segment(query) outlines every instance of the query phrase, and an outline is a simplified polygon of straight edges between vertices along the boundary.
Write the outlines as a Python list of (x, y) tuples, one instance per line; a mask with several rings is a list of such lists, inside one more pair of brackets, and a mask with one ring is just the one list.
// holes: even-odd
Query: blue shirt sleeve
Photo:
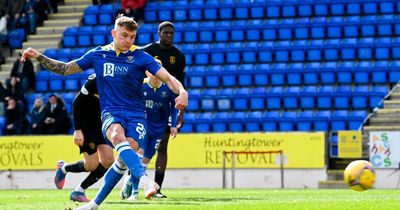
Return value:
[(178, 96), (171, 91), (170, 92), (170, 113), (172, 121), (171, 123), (171, 127), (176, 127), (177, 125), (177, 117), (178, 111), (175, 107), (175, 98)]
[(81, 57), (73, 61), (76, 63), (77, 63), (82, 70), (86, 70), (93, 67), (93, 65), (92, 58), (94, 53), (93, 53), (95, 49), (92, 49), (86, 53)]
[(142, 51), (143, 53), (143, 64), (146, 70), (148, 70), (151, 74), (155, 75), (157, 72), (157, 71), (161, 69), (161, 67), (155, 60), (152, 56), (147, 53)]

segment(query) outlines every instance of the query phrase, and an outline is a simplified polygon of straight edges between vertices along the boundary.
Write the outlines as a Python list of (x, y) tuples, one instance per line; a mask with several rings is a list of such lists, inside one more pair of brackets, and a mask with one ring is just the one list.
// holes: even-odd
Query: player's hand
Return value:
[(180, 110), (178, 114), (177, 124), (176, 127), (178, 130), (183, 126), (184, 122), (184, 110)]
[(82, 131), (83, 130), (75, 130), (74, 133), (74, 144), (79, 146), (83, 146), (84, 141), (84, 137)]
[(27, 49), (23, 51), (21, 59), (22, 62), (24, 62), (28, 59), (32, 58), (36, 59), (39, 55), (39, 52), (35, 50), (34, 49), (29, 47), (28, 49), (27, 47)]
[(182, 90), (177, 98), (176, 96), (175, 103), (175, 108), (179, 109), (177, 110), (182, 110), (186, 109), (186, 108), (188, 104), (188, 94), (184, 89), (183, 92)]
[(173, 140), (175, 138), (178, 132), (178, 129), (174, 127), (171, 127), (170, 129), (170, 133), (172, 134), (170, 134)]

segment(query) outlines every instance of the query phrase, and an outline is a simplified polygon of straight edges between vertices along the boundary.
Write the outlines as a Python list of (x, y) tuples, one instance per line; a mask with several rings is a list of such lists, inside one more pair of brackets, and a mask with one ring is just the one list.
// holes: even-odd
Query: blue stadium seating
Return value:
[(266, 106), (266, 95), (267, 93), (266, 88), (262, 87), (253, 88), (250, 94), (251, 96), (249, 100), (250, 100), (250, 110), (263, 110)]
[(243, 121), (246, 117), (246, 113), (244, 112), (233, 112), (230, 117), (228, 124), (229, 131), (232, 132), (243, 132), (244, 128), (243, 123)]
[(281, 114), (277, 111), (268, 111), (263, 114), (261, 124), (262, 124), (262, 128), (263, 130), (268, 132), (269, 131), (271, 132), (276, 131), (278, 130), (278, 126), (277, 122), (280, 115)]
[(218, 110), (227, 111), (228, 111), (232, 110), (233, 106), (232, 103), (233, 97), (234, 99), (234, 94), (235, 92), (233, 88), (223, 88), (225, 89), (221, 89), (218, 94), (217, 105)]
[(228, 127), (227, 125), (229, 121), (230, 117), (228, 112), (218, 112), (213, 116), (211, 125), (213, 133), (214, 132), (224, 132), (228, 131)]
[(287, 131), (294, 131), (296, 128), (297, 112), (293, 111), (289, 111), (287, 112), (283, 112), (279, 121), (279, 130), (282, 131), (286, 132)]
[(332, 86), (321, 86), (319, 89), (317, 97), (317, 107), (320, 109), (331, 109), (333, 106), (333, 99), (332, 99), (334, 91), (334, 87)]
[(367, 112), (365, 111), (353, 111), (348, 117), (348, 122), (349, 128), (347, 129), (352, 130), (359, 130), (360, 126), (364, 123), (363, 122), (367, 116)]
[(214, 98), (217, 94), (217, 89), (205, 89), (202, 94), (202, 96), (200, 100), (201, 106), (201, 110), (208, 111), (214, 111), (216, 107), (216, 105), (214, 99)]
[(354, 109), (364, 109), (368, 108), (369, 96), (370, 91), (368, 86), (359, 86), (355, 87), (352, 93), (352, 98), (351, 102), (353, 110)]
[(348, 128), (347, 121), (348, 115), (348, 111), (346, 110), (337, 110), (333, 112), (331, 116), (331, 129), (332, 131), (347, 130)]
[(253, 112), (249, 112), (244, 124), (245, 124), (245, 130), (248, 132), (258, 132), (262, 130), (260, 122), (262, 117), (262, 112), (260, 111), (251, 111)]
[(313, 125), (315, 131), (328, 131), (330, 128), (329, 124), (330, 126), (331, 111), (319, 111), (315, 114), (314, 118)]
[(281, 87), (273, 87), (269, 89), (267, 95), (267, 109), (276, 110), (277, 110), (281, 109), (282, 105), (281, 99), (283, 92), (283, 88)]
[(351, 91), (351, 87), (349, 86), (341, 86), (337, 87), (333, 97), (334, 97), (334, 108), (337, 109), (348, 109), (352, 106), (350, 105)]
[(317, 86), (305, 86), (302, 91), (300, 99), (300, 108), (303, 109), (314, 109), (316, 106)]
[(313, 122), (312, 124), (314, 117), (314, 112), (312, 111), (302, 111), (304, 112), (300, 112), (299, 116), (297, 118), (297, 130), (300, 131), (306, 131), (306, 132), (314, 130), (313, 129)]
[(202, 133), (206, 133), (211, 131), (211, 126), (212, 112), (204, 112), (206, 113), (201, 113), (197, 115), (196, 120), (195, 127), (196, 131)]
[(233, 105), (233, 109), (242, 111), (249, 110), (249, 101), (251, 90), (250, 88), (241, 88), (237, 89), (234, 96)]
[(299, 107), (300, 87), (296, 86), (294, 87), (287, 87), (284, 93), (284, 97), (282, 97), (283, 101), (283, 107), (286, 109), (295, 109)]

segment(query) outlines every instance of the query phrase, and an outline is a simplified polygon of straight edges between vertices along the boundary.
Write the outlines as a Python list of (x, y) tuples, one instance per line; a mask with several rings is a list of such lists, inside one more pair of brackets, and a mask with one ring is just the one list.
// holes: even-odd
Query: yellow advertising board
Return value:
[(73, 136), (9, 136), (9, 137), (0, 137), (0, 170), (26, 170), (39, 169), (43, 170), (56, 168), (56, 164), (58, 160), (64, 160), (67, 162), (74, 162), (81, 159), (83, 157), (79, 153), (79, 149), (73, 142)]
[[(263, 151), (282, 150), (285, 162), (285, 168), (322, 168), (325, 164), (325, 139), (324, 133), (227, 133), (223, 134), (179, 134), (176, 139), (170, 139), (169, 148), (168, 168), (222, 168), (222, 155), (223, 151)], [(74, 162), (83, 158), (79, 153), (79, 148), (73, 144), (73, 140), (72, 136), (29, 136), (19, 137), (0, 137), (0, 170), (55, 170), (57, 160), (63, 160), (66, 162)], [(277, 159), (277, 154), (259, 153), (245, 154), (236, 155), (236, 167), (241, 168), (278, 168)], [(148, 167), (154, 168), (155, 156)], [(230, 157), (228, 156), (228, 165), (230, 162)]]
[(339, 131), (338, 134), (338, 157), (341, 158), (361, 158), (362, 156), (362, 135), (361, 131)]
[[(260, 151), (283, 150), (286, 163), (284, 167), (289, 168), (322, 168), (325, 164), (325, 138), (324, 133), (302, 133), (293, 132), (289, 133), (240, 133), (210, 134), (179, 134), (177, 138), (169, 141), (169, 151), (168, 168), (222, 168), (223, 151)], [(277, 154), (241, 154), (236, 156), (236, 168), (279, 168), (276, 160)], [(230, 163), (230, 159), (228, 159), (228, 164)]]

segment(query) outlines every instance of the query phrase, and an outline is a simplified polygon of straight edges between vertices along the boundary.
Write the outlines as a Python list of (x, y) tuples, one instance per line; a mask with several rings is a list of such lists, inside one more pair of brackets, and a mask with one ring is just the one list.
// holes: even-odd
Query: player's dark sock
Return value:
[(107, 172), (107, 170), (103, 165), (99, 164), (97, 168), (88, 175), (86, 179), (82, 182), (80, 186), (85, 190), (89, 187), (91, 186), (95, 183), (100, 179), (104, 176), (103, 175)]
[(65, 169), (67, 172), (78, 173), (83, 172), (87, 172), (84, 167), (84, 161), (82, 160), (71, 164), (67, 164), (65, 167)]
[(155, 174), (155, 181), (159, 186), (160, 187), (158, 191), (160, 192), (161, 190), (162, 184), (164, 179), (165, 173), (165, 172), (156, 171)]

